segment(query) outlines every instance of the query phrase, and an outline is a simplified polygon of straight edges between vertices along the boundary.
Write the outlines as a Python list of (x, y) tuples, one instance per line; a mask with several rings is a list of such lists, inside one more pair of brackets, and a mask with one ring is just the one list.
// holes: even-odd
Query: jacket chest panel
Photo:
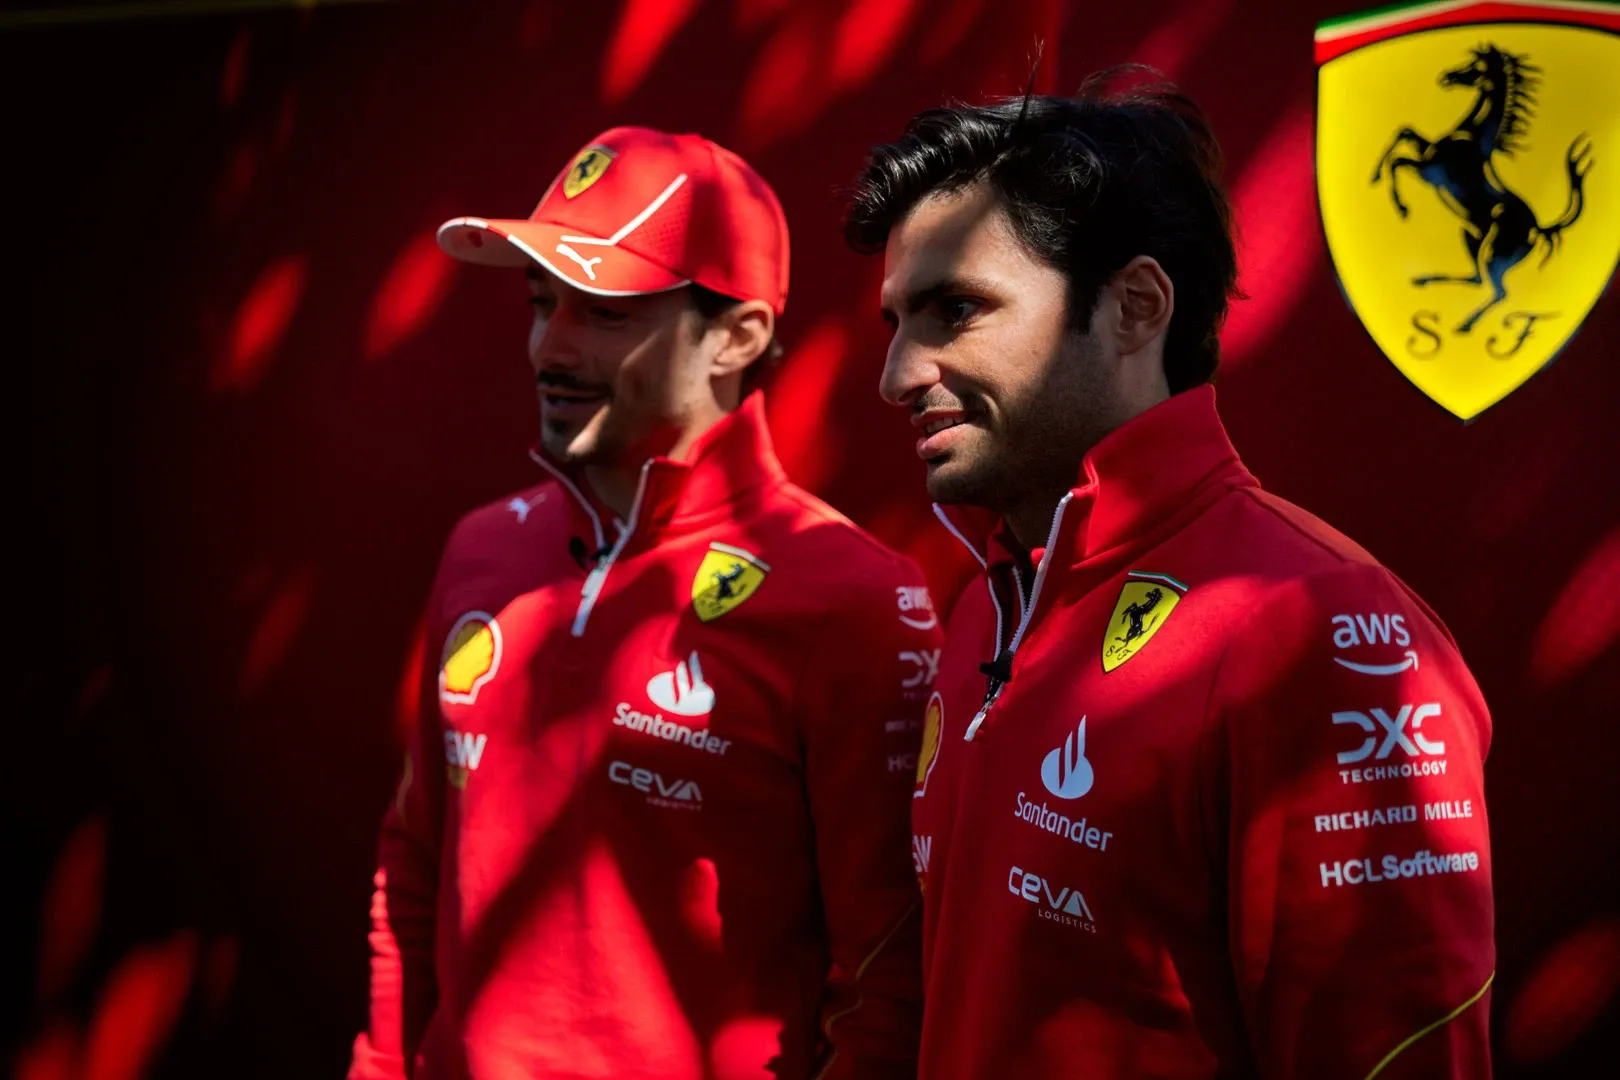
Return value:
[(1100, 660), (1118, 589), (1096, 591), (1038, 623), (1022, 647), (1014, 672), (971, 742), (962, 736), (984, 699), (986, 683), (969, 648), (948, 647), (941, 671), (942, 745), (928, 793), (942, 798), (917, 804), (916, 832), (935, 859), (929, 874), (944, 872), (943, 887), (984, 898), (1018, 941), (1033, 934), (1026, 957), (1040, 955), (1039, 940), (1054, 948), (1069, 937), (1130, 967), (1128, 942), (1143, 919), (1197, 919), (1209, 885), (1200, 832), (1188, 827), (1199, 820), (1199, 741), (1212, 667), (1178, 646), (1173, 622), (1162, 638), (1110, 672)]
[(669, 566), (650, 561), (619, 567), (617, 589), (604, 593), (581, 636), (570, 633), (580, 591), (577, 577), (515, 596), (503, 604), (486, 603), (454, 617), (440, 661), (440, 708), (444, 726), (446, 775), (465, 823), (487, 805), (492, 816), (511, 812), (516, 801), (547, 817), (559, 812), (558, 795), (589, 810), (659, 819), (734, 800), (739, 781), (793, 772), (797, 745), (789, 724), (793, 680), (763, 647), (740, 612), (705, 623), (671, 601)]

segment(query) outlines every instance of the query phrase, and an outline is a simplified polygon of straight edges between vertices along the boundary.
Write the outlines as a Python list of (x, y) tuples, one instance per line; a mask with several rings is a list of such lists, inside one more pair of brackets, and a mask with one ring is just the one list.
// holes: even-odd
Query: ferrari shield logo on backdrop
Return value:
[(591, 146), (580, 152), (570, 164), (563, 179), (563, 191), (566, 198), (572, 199), (593, 185), (605, 172), (617, 155), (612, 151), (602, 146)]
[(1104, 636), (1102, 648), (1102, 662), (1105, 673), (1111, 672), (1129, 660), (1148, 643), (1165, 623), (1187, 590), (1187, 586), (1168, 575), (1138, 571), (1128, 573)]
[(692, 580), (691, 591), (693, 607), (701, 621), (708, 622), (723, 615), (747, 600), (764, 581), (771, 568), (744, 549), (712, 542)]
[(1561, 0), (1516, 3), (1440, 0), (1335, 20), (1318, 26), (1317, 186), (1326, 238), (1346, 298), (1378, 346), (1412, 383), (1453, 414), (1467, 421), (1506, 396), (1548, 363), (1573, 336), (1604, 290), (1620, 257), (1620, 11), (1613, 5)]

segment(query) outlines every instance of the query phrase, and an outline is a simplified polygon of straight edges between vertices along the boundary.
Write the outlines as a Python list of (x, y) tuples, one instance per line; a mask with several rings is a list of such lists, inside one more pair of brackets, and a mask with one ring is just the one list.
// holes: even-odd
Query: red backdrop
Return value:
[[(848, 254), (838, 236), (841, 196), (869, 147), (923, 106), (1019, 90), (1037, 37), (1047, 42), (1041, 89), (1071, 88), (1091, 69), (1132, 58), (1160, 66), (1203, 103), (1223, 141), (1243, 233), (1244, 302), (1231, 318), (1218, 393), (1234, 441), (1264, 483), (1350, 533), (1417, 588), (1448, 621), (1485, 689), (1497, 726), (1487, 772), (1495, 853), (1500, 965), (1493, 1006), (1500, 1076), (1570, 1076), (1613, 1054), (1620, 939), (1616, 879), (1620, 584), (1614, 289), (1557, 362), (1469, 427), (1419, 395), (1377, 352), (1341, 299), (1319, 234), (1312, 177), (1313, 24), (1354, 8), (1332, 2), (1173, 0), (1107, 5), (979, 0), (628, 0), (624, 3), (365, 4), (307, 11), (25, 25), (0, 15), (9, 179), (10, 374), (21, 382), (13, 456), (15, 683), (7, 829), (29, 918), (16, 923), (6, 1033), (25, 1077), (335, 1074), (364, 1018), (367, 896), (376, 823), (394, 784), (416, 620), (443, 537), (460, 512), (535, 479), (524, 453), (536, 421), (522, 347), (528, 313), (517, 277), (453, 265), (432, 244), (433, 226), (452, 214), (522, 215), (576, 146), (616, 122), (699, 130), (743, 152), (779, 190), (794, 231), (793, 290), (782, 334), (790, 355), (769, 394), (788, 471), (876, 532), (943, 568), (906, 427), (874, 394), (886, 334), (874, 311), (880, 264)], [(1599, 150), (1592, 185), (1610, 192), (1620, 154)]]

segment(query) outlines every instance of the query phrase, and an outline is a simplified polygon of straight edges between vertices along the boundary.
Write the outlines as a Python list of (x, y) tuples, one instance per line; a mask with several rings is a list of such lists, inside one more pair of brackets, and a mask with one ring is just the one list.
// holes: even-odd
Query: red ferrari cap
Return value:
[(443, 223), (436, 234), (442, 250), (460, 260), (496, 266), (521, 267), (533, 260), (578, 289), (604, 296), (643, 295), (695, 284), (739, 300), (765, 300), (779, 316), (784, 310), (788, 284), (789, 240), (785, 216), (771, 187), (739, 156), (696, 134), (671, 134), (645, 128), (619, 127), (603, 133), (580, 151), (554, 181), (526, 221), (460, 217)]

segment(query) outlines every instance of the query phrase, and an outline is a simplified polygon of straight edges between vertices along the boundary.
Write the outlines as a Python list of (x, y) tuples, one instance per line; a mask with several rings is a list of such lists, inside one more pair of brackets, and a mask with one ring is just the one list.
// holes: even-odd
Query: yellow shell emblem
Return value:
[(500, 627), (493, 615), (475, 610), (460, 617), (449, 632), (442, 656), (439, 678), (440, 698), (446, 702), (470, 704), (476, 701), (480, 689), (496, 675), (501, 660), (502, 638)]
[(918, 758), (914, 797), (925, 796), (928, 779), (939, 752), (943, 719), (943, 698), (936, 690), (929, 699), (925, 712), (921, 746)]

